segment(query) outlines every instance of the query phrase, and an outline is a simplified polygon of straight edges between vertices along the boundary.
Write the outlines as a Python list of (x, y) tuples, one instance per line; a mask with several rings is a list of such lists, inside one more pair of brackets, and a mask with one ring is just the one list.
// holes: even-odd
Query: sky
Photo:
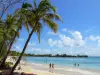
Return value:
[[(42, 31), (41, 32), (41, 42), (39, 43), (37, 38), (37, 34), (34, 33), (27, 47), (26, 52), (26, 53), (41, 54), (68, 54), (75, 55), (80, 54), (92, 56), (100, 56), (100, 0), (51, 0), (52, 5), (56, 6), (57, 10), (57, 15), (58, 13), (61, 17), (63, 21), (63, 23), (59, 21), (55, 21), (58, 25), (58, 31), (59, 32), (55, 33), (46, 26), (44, 24), (44, 27)], [(24, 27), (23, 28), (21, 31), (20, 38), (18, 38), (16, 42), (14, 44), (12, 48), (12, 50), (20, 51), (21, 52), (27, 39), (28, 35), (28, 33)], [(27, 0), (31, 3), (33, 1), (31, 0)], [(37, 0), (39, 1), (41, 0)]]

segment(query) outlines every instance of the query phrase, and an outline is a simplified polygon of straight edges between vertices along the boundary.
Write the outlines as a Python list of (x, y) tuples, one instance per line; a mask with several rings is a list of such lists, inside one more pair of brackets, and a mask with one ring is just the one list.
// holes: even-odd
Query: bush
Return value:
[(10, 66), (14, 64), (11, 62), (6, 62), (5, 65), (7, 67), (12, 67)]

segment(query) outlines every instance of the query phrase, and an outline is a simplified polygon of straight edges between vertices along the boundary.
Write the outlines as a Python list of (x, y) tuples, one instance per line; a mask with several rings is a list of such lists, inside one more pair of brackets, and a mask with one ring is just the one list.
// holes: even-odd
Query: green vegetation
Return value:
[[(23, 56), (27, 56), (40, 57), (81, 57), (79, 58), (84, 57), (89, 57), (86, 55), (73, 55), (61, 54), (51, 55), (53, 54), (36, 54), (24, 53)], [(10, 52), (11, 56), (19, 56), (21, 53), (20, 52), (12, 51)]]
[[(18, 38), (20, 35), (20, 31), (24, 25), (25, 27), (29, 33), (29, 36), (27, 36), (27, 40), (23, 48), (21, 53), (12, 52), (12, 55), (16, 56), (15, 55), (19, 56), (19, 58), (18, 59), (12, 68), (10, 72), (10, 75), (13, 75), (13, 73), (16, 67), (19, 63), (23, 55), (27, 55), (28, 54), (24, 54), (27, 47), (28, 43), (29, 42), (31, 38), (33, 33), (37, 33), (38, 37), (39, 44), (40, 42), (40, 38), (41, 30), (42, 30), (44, 26), (43, 24), (45, 23), (49, 28), (55, 32), (57, 32), (58, 26), (54, 21), (57, 20), (61, 20), (59, 15), (56, 14), (56, 8), (51, 4), (49, 0), (42, 0), (38, 3), (37, 4), (36, 0), (33, 0), (33, 3), (30, 4), (26, 2), (20, 2), (22, 0), (7, 0), (3, 1), (5, 0), (0, 0), (0, 68), (4, 68), (7, 66), (4, 66), (9, 64), (10, 63), (6, 63), (7, 56), (9, 55), (11, 48), (14, 42), (18, 40), (15, 39)], [(17, 8), (16, 6), (16, 10), (9, 14), (6, 14), (6, 11), (10, 10), (12, 5), (16, 5), (17, 4), (20, 3), (21, 5), (20, 9), (19, 7)], [(7, 15), (5, 18), (2, 16)]]
[(6, 62), (6, 65), (5, 63), (6, 68), (10, 68), (13, 64), (12, 62)]

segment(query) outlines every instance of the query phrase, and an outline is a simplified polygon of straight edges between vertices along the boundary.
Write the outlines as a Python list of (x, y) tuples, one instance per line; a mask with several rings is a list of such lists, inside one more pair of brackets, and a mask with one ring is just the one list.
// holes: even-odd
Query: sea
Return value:
[[(100, 57), (96, 57), (90, 56), (92, 57), (84, 58), (75, 58), (61, 57), (24, 57), (23, 60), (31, 63), (45, 64), (49, 64), (52, 63), (59, 66), (64, 67), (72, 67), (70, 68), (77, 67), (83, 69), (91, 69), (100, 70)], [(76, 67), (75, 65), (76, 63)], [(79, 67), (78, 65), (79, 63)]]

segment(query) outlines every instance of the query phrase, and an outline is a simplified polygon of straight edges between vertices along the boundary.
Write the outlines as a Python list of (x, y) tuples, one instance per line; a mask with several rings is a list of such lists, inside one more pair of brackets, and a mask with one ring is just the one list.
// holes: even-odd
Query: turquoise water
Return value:
[(24, 57), (24, 58), (27, 62), (36, 63), (45, 64), (54, 63), (54, 64), (64, 67), (62, 66), (67, 67), (75, 67), (74, 65), (76, 62), (76, 64), (80, 64), (81, 65), (77, 66), (76, 67), (81, 68), (92, 69), (96, 69), (100, 70), (100, 57), (95, 57), (81, 58), (63, 58), (49, 57)]

